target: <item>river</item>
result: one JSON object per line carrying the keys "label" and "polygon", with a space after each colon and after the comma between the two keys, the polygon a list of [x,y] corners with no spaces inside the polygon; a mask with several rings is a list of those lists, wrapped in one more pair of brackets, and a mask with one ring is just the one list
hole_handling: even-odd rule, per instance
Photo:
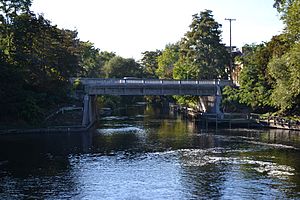
{"label": "river", "polygon": [[160,109],[149,106],[132,106],[111,116],[103,117],[92,131],[88,133],[59,133],[0,135],[0,199],[121,199],[135,200],[142,199],[259,199],[300,199],[300,132],[277,130],[233,129],[203,129],[195,123],[181,118],[181,115],[164,114]]}

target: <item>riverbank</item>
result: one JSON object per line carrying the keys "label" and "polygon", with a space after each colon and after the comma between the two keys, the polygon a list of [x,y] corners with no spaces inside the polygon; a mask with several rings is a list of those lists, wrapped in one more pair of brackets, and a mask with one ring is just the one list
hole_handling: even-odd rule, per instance
{"label": "riverbank", "polygon": [[0,127],[0,134],[8,134],[37,133],[41,133],[64,132],[83,132],[88,130],[93,124],[87,127],[82,125],[82,108],[72,106],[70,107],[64,107],[60,108],[52,113],[42,122],[38,125],[31,125],[24,123],[12,123],[6,122],[8,123],[2,123]]}
{"label": "riverbank", "polygon": [[170,110],[173,112],[178,112],[182,114],[186,117],[190,119],[200,121],[205,127],[209,127],[208,126],[217,128],[220,127],[226,127],[230,128],[237,127],[243,127],[268,128],[272,128],[290,130],[300,131],[300,122],[296,120],[287,119],[282,117],[271,116],[266,118],[258,114],[252,113],[224,113],[220,114],[208,113],[204,113],[195,109],[174,104],[170,104]]}
{"label": "riverbank", "polygon": [[67,132],[83,132],[88,130],[89,128],[90,127],[86,127],[78,125],[79,126],[66,126],[56,127],[38,128],[30,128],[26,129],[22,128],[18,129],[19,128],[14,129],[0,130],[0,134],[15,134],[32,133],[42,133]]}
{"label": "riverbank", "polygon": [[282,117],[271,116],[264,119],[260,119],[260,123],[265,126],[271,128],[283,129],[290,130],[295,130],[300,131],[300,122],[296,120],[287,119]]}
{"label": "riverbank", "polygon": [[258,128],[256,127],[261,127],[259,123],[256,118],[256,115],[249,114],[245,113],[224,113],[220,114],[210,113],[204,113],[200,111],[196,110],[192,108],[171,104],[170,107],[170,111],[172,112],[176,112],[180,113],[185,117],[192,120],[196,121],[204,127],[209,128],[207,127],[221,128],[219,127],[225,128],[229,128],[229,129],[233,128],[246,127],[246,128],[253,127]]}

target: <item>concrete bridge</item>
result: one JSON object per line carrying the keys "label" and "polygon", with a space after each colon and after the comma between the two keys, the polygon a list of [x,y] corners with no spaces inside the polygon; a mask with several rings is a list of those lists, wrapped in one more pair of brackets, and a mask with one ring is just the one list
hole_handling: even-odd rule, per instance
{"label": "concrete bridge", "polygon": [[[82,124],[87,126],[95,121],[96,117],[96,106],[95,99],[96,95],[112,95],[123,96],[134,95],[132,96],[141,95],[143,96],[156,95],[164,96],[169,95],[187,95],[207,97],[215,97],[214,109],[214,113],[218,113],[221,111],[219,109],[221,101],[221,87],[228,85],[232,85],[232,82],[228,80],[170,80],[148,79],[126,78],[128,79],[112,79],[90,78],[71,78],[69,82],[73,83],[76,81],[80,81],[84,88],[84,96],[83,117]],[[201,101],[200,104],[204,104]]]}

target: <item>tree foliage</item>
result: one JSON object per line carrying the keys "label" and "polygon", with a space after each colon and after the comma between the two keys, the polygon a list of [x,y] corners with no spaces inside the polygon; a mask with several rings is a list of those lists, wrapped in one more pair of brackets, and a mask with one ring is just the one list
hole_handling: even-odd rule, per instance
{"label": "tree foliage", "polygon": [[30,13],[30,7],[32,3],[32,0],[0,0],[0,13],[2,17],[2,23],[4,23],[9,24],[14,17],[18,16],[19,13]]}
{"label": "tree foliage", "polygon": [[94,47],[94,45],[90,42],[80,42],[81,57],[80,61],[81,61],[80,65],[83,67],[83,71],[81,75],[81,76],[86,77],[99,77],[100,75],[101,64],[100,53],[100,49]]}
{"label": "tree foliage", "polygon": [[281,15],[282,19],[286,26],[283,33],[273,37],[271,41],[260,45],[251,46],[246,46],[247,51],[244,51],[244,55],[242,59],[243,67],[240,77],[240,89],[234,89],[226,88],[224,92],[227,94],[227,100],[237,100],[241,103],[249,105],[254,109],[258,109],[267,111],[263,109],[271,110],[276,109],[282,114],[299,114],[300,93],[299,89],[300,85],[300,47],[299,42],[300,26],[299,22],[300,16],[300,0],[275,0],[274,6]]}
{"label": "tree foliage", "polygon": [[300,44],[299,46],[300,38],[300,0],[276,0],[274,5],[281,14],[282,19],[286,26],[285,31],[285,37],[288,42],[288,46],[285,46],[285,52],[281,55],[275,55],[268,65],[269,72],[274,81],[274,91],[271,97],[273,105],[277,107],[282,113],[288,113],[290,112],[299,114],[300,92],[299,94],[300,66]]}
{"label": "tree foliage", "polygon": [[294,109],[299,108],[300,102],[300,43],[296,43],[287,53],[280,57],[276,57],[269,63],[268,67],[270,74],[275,81],[274,91],[271,96],[272,101],[273,105],[280,109],[283,112]]}
{"label": "tree foliage", "polygon": [[193,19],[189,30],[182,39],[180,43],[180,50],[179,61],[175,64],[174,73],[174,78],[181,79],[183,78],[198,79],[227,78],[226,75],[225,69],[229,62],[229,53],[227,52],[224,44],[221,44],[221,31],[220,29],[221,25],[216,22],[213,17],[211,10],[206,10],[197,14],[193,15]]}
{"label": "tree foliage", "polygon": [[111,59],[105,64],[104,69],[105,77],[108,78],[114,78],[133,77],[142,77],[142,70],[139,64],[133,59],[132,58],[126,59],[119,56],[116,56]]}
{"label": "tree foliage", "polygon": [[249,54],[243,58],[244,67],[241,73],[240,78],[240,102],[251,106],[253,109],[262,108],[269,106],[269,97],[271,88],[267,81],[266,71],[268,62],[270,58],[270,53],[265,45],[258,45],[252,47],[252,52],[249,52]]}
{"label": "tree foliage", "polygon": [[168,44],[162,52],[162,54],[157,57],[157,61],[158,67],[155,72],[159,78],[164,79],[172,79],[173,77],[173,73],[175,65],[176,62],[177,64],[179,57],[179,45],[177,44]]}
{"label": "tree foliage", "polygon": [[82,42],[81,40],[80,45],[80,53],[81,57],[79,65],[81,66],[83,70],[80,75],[82,77],[92,77],[96,78],[105,77],[104,68],[105,64],[111,59],[116,56],[116,54],[112,52],[103,51],[103,52],[99,49],[94,47],[94,44],[90,42]]}
{"label": "tree foliage", "polygon": [[270,73],[268,65],[274,57],[278,57],[283,55],[290,48],[290,44],[286,39],[286,34],[281,34],[283,35],[274,36],[270,42],[258,45],[245,45],[243,48],[243,55],[240,59],[243,65],[243,68],[240,74],[239,82],[240,86],[239,89],[232,89],[236,92],[232,93],[228,87],[224,91],[228,99],[224,101],[234,100],[247,105],[251,107],[255,111],[265,112],[271,109],[274,105],[271,98],[274,88],[276,87],[274,83],[275,79]]}
{"label": "tree foliage", "polygon": [[281,17],[286,26],[286,31],[290,34],[289,36],[293,38],[295,41],[299,41],[300,37],[300,0],[275,0],[274,7],[277,8],[278,12],[281,13]]}
{"label": "tree foliage", "polygon": [[31,0],[12,0],[10,1],[0,1],[0,72],[0,92],[1,96],[0,105],[0,121],[14,119],[34,123],[41,121],[45,112],[53,106],[65,103],[68,99],[69,84],[68,81],[70,77],[77,76],[93,76],[97,77],[101,76],[103,65],[115,54],[106,52],[99,52],[99,49],[94,48],[93,44],[88,42],[81,42],[77,37],[77,32],[64,29],[60,29],[53,25],[41,15],[37,15],[30,11]]}
{"label": "tree foliage", "polygon": [[146,51],[142,53],[143,56],[141,60],[141,65],[143,69],[145,75],[150,78],[157,78],[156,71],[158,68],[158,63],[157,58],[161,55],[161,51],[159,50],[155,50],[157,51]]}
{"label": "tree foliage", "polygon": [[68,30],[59,28],[46,19],[41,15],[37,15],[30,11],[31,0],[0,0],[0,93],[1,97],[0,102],[0,121],[24,121],[30,123],[37,123],[41,121],[48,110],[60,104],[64,104],[69,101],[68,95],[70,88],[68,81],[70,77],[106,77],[141,76],[141,70],[139,65],[132,59],[125,59],[118,57],[112,52],[103,52],[99,49],[94,47],[93,43],[80,41],[77,35],[77,31]]}

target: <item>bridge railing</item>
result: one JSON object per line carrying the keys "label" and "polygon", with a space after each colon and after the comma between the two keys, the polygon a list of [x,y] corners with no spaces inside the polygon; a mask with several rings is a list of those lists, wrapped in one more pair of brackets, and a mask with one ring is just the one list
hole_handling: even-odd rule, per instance
{"label": "bridge railing", "polygon": [[[84,85],[108,85],[129,84],[148,84],[169,85],[218,85],[223,86],[228,85],[232,85],[232,82],[228,80],[178,80],[158,79],[111,79],[91,78],[79,78],[80,82]],[[70,81],[72,83],[77,79],[75,78],[71,78]]]}

